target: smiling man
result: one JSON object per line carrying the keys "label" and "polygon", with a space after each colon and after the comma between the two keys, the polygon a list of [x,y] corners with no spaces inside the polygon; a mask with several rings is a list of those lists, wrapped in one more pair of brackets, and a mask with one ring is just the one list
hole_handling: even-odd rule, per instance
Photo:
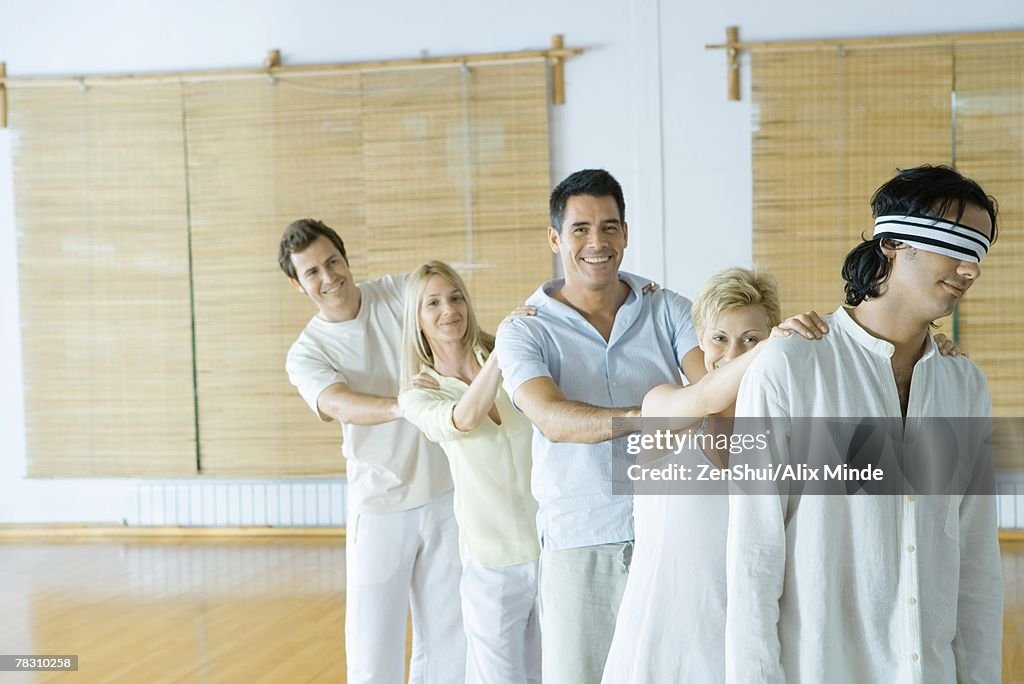
{"label": "smiling man", "polygon": [[348,683],[393,684],[404,682],[406,617],[410,607],[414,626],[409,681],[420,684],[463,683],[465,670],[465,642],[458,596],[461,572],[450,474],[444,453],[402,417],[396,398],[398,393],[405,285],[408,276],[388,276],[356,284],[349,267],[344,243],[334,230],[318,220],[301,219],[287,226],[280,243],[279,264],[295,288],[309,297],[318,309],[287,354],[288,378],[321,421],[337,420],[342,424],[348,483],[345,634]]}
{"label": "smiling man", "polygon": [[[984,441],[970,433],[990,425],[991,401],[985,376],[966,356],[940,357],[929,331],[931,322],[948,315],[981,275],[981,261],[997,237],[995,203],[977,184],[948,167],[924,166],[901,171],[876,191],[871,201],[875,222],[874,235],[850,251],[843,268],[847,304],[825,319],[831,331],[822,341],[808,342],[794,335],[777,341],[752,363],[740,386],[736,415],[772,419],[771,459],[780,464],[806,462],[822,452],[826,442],[805,418],[832,418],[831,425],[864,425],[881,418],[896,428],[902,456],[923,458],[934,466],[980,463],[966,492],[940,493],[795,495],[799,486],[770,495],[735,494],[731,497],[727,551],[727,682],[907,682],[998,682],[1000,678],[1002,584],[991,470]],[[886,450],[873,441],[866,453],[853,447],[857,432],[851,431],[836,453],[865,455],[877,463]],[[956,419],[964,434],[938,435],[936,418]]]}
{"label": "smiling man", "polygon": [[544,283],[526,302],[536,308],[536,316],[516,319],[498,329],[496,348],[507,391],[534,425],[532,491],[539,504],[538,529],[542,543],[540,586],[543,681],[550,682],[600,682],[632,556],[632,497],[612,494],[612,459],[614,440],[624,437],[623,427],[614,418],[637,417],[645,393],[657,384],[679,384],[681,367],[691,383],[705,374],[688,300],[664,288],[645,296],[643,289],[650,281],[619,270],[629,239],[620,184],[605,170],[584,170],[571,174],[553,190],[550,200],[549,245],[559,257],[565,278]]}

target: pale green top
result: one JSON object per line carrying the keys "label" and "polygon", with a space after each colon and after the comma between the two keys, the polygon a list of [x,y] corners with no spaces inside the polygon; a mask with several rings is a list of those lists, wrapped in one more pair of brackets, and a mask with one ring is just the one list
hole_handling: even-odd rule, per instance
{"label": "pale green top", "polygon": [[505,391],[499,387],[495,401],[502,424],[496,424],[488,414],[473,432],[460,432],[453,423],[453,409],[469,387],[461,380],[441,375],[430,369],[424,369],[440,383],[439,390],[413,389],[401,393],[399,401],[404,417],[419,428],[429,440],[439,443],[447,455],[455,485],[455,514],[460,530],[460,551],[464,554],[468,550],[475,562],[484,567],[502,567],[538,559],[540,551],[536,528],[537,505],[530,490],[532,426],[526,417],[516,410]]}

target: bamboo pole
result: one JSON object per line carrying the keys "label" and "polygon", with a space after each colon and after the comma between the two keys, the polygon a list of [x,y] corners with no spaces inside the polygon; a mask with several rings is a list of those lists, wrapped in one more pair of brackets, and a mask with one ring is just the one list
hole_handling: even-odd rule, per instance
{"label": "bamboo pole", "polygon": [[730,41],[718,44],[706,44],[705,49],[732,49],[752,51],[778,50],[783,51],[808,50],[834,50],[838,48],[891,48],[936,45],[1002,43],[1024,41],[1024,29],[1016,31],[964,33],[928,34],[917,35],[853,38],[738,42],[734,43]]}
{"label": "bamboo pole", "polygon": [[739,28],[735,26],[726,27],[726,36],[727,44],[731,46],[727,49],[728,67],[728,77],[727,81],[728,97],[729,101],[740,101],[740,95],[739,49],[735,46],[739,44]]}
{"label": "bamboo pole", "polygon": [[72,85],[76,87],[95,85],[132,85],[142,83],[195,82],[259,78],[293,76],[311,76],[344,72],[365,72],[397,69],[449,67],[455,65],[474,65],[542,60],[561,60],[583,54],[584,48],[563,48],[557,49],[535,50],[442,57],[429,57],[383,60],[338,64],[297,66],[272,66],[268,67],[184,72],[165,72],[111,76],[59,77],[24,77],[0,79],[0,88],[5,84],[9,87],[51,87]]}
{"label": "bamboo pole", "polygon": [[[555,57],[551,65],[552,95],[552,103],[555,105],[561,105],[565,103],[564,62],[564,58],[560,57]],[[564,38],[562,34],[556,34],[552,36],[551,45],[553,51],[564,49]]]}

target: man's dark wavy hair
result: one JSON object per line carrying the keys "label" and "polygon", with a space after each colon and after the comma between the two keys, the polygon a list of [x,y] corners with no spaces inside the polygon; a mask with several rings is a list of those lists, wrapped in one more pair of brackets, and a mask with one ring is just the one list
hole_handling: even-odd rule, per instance
{"label": "man's dark wavy hair", "polygon": [[[908,215],[941,218],[955,208],[955,220],[959,223],[967,205],[976,205],[988,213],[992,222],[992,244],[997,240],[997,205],[995,199],[986,193],[977,182],[965,177],[951,167],[943,165],[925,165],[898,171],[895,177],[877,189],[871,199],[873,217],[892,215]],[[842,270],[846,305],[853,307],[868,299],[880,297],[880,288],[891,275],[891,263],[882,250],[882,239],[866,239],[852,249],[846,257]]]}

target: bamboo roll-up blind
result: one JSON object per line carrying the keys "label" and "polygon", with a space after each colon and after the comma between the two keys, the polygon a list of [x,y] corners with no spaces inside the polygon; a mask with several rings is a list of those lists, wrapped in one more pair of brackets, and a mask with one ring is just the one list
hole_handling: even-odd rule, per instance
{"label": "bamboo roll-up blind", "polygon": [[[544,201],[548,186],[546,72],[543,60],[527,64],[398,70],[343,75],[281,78],[273,84],[260,81],[189,86],[186,90],[196,303],[196,355],[201,465],[203,474],[307,475],[342,472],[337,425],[317,426],[282,374],[285,352],[314,310],[304,296],[291,291],[269,252],[289,221],[312,214],[338,230],[345,242],[353,274],[358,280],[406,271],[431,258],[447,259],[466,275],[486,324],[492,326],[552,272],[544,241]],[[493,224],[475,220],[477,206],[504,206],[500,235],[493,235]],[[474,258],[474,245],[500,240],[500,257],[487,263]],[[477,183],[477,177],[488,179],[504,174],[507,187]],[[531,201],[520,201],[525,187]]]}
{"label": "bamboo roll-up blind", "polygon": [[[288,382],[284,367],[287,349],[316,310],[307,297],[293,290],[275,262],[280,234],[290,221],[307,216],[322,219],[341,233],[357,280],[408,270],[429,259],[446,259],[465,275],[488,330],[552,273],[545,240],[548,152],[546,61],[539,58],[501,63],[278,74],[272,78],[196,79],[145,85],[124,81],[83,90],[62,85],[12,90],[12,126],[20,137],[17,206],[19,228],[32,475],[129,475],[300,476],[344,473],[338,425],[320,425]],[[55,268],[68,291],[62,300],[51,296]]]}
{"label": "bamboo roll-up blind", "polygon": [[[961,343],[970,356],[987,373],[996,416],[1024,416],[1024,355],[1020,341],[1024,338],[1024,318],[1021,306],[1024,301],[1024,155],[1024,42],[980,46],[958,46],[956,51],[954,140],[957,166],[965,173],[979,181],[999,202],[999,236],[989,255],[982,263],[982,277],[959,306]],[[1019,468],[1024,470],[1024,454],[1018,453]]]}
{"label": "bamboo roll-up blind", "polygon": [[196,83],[185,85],[195,305],[196,377],[199,412],[200,465],[204,475],[271,476],[343,474],[338,424],[320,424],[287,380],[283,363],[288,349],[315,310],[305,296],[294,291],[276,263],[277,240],[287,223],[312,213],[338,230],[355,262],[365,251],[361,215],[359,74],[338,74],[316,78]]}
{"label": "bamboo roll-up blind", "polygon": [[179,86],[173,85],[10,90],[10,126],[15,133],[14,184],[17,221],[28,465],[30,476],[176,476],[193,474],[196,467],[184,148]]}
{"label": "bamboo roll-up blind", "polygon": [[432,258],[450,262],[467,281],[483,328],[493,332],[502,318],[552,274],[551,259],[545,240],[546,200],[549,190],[545,62],[537,61],[424,71],[386,72],[364,75],[364,168],[370,275],[411,269]]}
{"label": "bamboo roll-up blind", "polygon": [[753,243],[755,260],[779,279],[784,313],[807,311],[831,312],[843,302],[842,265],[847,252],[860,241],[861,232],[870,237],[873,225],[869,200],[874,190],[901,168],[927,163],[950,163],[952,152],[950,141],[952,50],[943,46],[886,50],[852,49],[846,51],[754,52],[752,56],[752,88],[756,112],[753,139]]}
{"label": "bamboo roll-up blind", "polygon": [[[988,376],[996,416],[1019,418],[1024,410],[1024,353],[1019,341],[1024,333],[1024,320],[1018,315],[1024,296],[1024,236],[1018,228],[1024,221],[1024,44],[1019,37],[1000,42],[898,48],[752,52],[753,90],[757,111],[753,141],[755,259],[779,277],[785,310],[831,310],[842,300],[840,269],[845,252],[871,227],[869,195],[897,169],[925,163],[951,163],[978,182],[999,201],[999,239],[982,265],[982,277],[953,314],[940,322],[943,332],[957,332],[961,346]],[[1016,422],[1003,422],[997,436],[997,467],[1004,471],[1024,470],[1021,434]]]}

